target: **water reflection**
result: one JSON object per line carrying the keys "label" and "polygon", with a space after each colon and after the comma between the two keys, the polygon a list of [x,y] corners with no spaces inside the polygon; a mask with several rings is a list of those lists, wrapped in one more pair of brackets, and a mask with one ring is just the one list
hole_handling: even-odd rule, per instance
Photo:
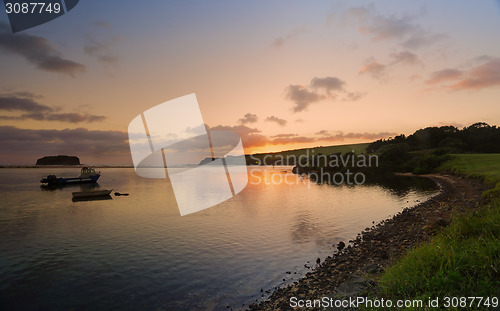
{"label": "water reflection", "polygon": [[77,184],[79,183],[58,184],[44,184],[39,187],[43,191],[52,191],[61,190],[65,188],[70,188],[76,191],[78,187],[79,189],[80,187],[80,191],[91,191],[97,189],[101,188],[100,187],[99,183],[95,182],[91,183],[83,183]]}
{"label": "water reflection", "polygon": [[108,200],[112,200],[112,197],[109,195],[104,195],[106,196],[100,195],[102,196],[98,196],[80,197],[73,197],[72,200],[74,202],[91,201],[97,201]]}
{"label": "water reflection", "polygon": [[295,243],[305,243],[316,239],[320,234],[318,225],[313,222],[313,219],[309,213],[300,213],[296,218],[296,220],[292,227],[292,238]]}
{"label": "water reflection", "polygon": [[[357,187],[314,184],[307,177],[294,175],[286,168],[251,168],[248,185],[241,193],[229,200],[201,212],[181,217],[169,181],[139,178],[132,169],[103,169],[100,184],[85,184],[40,191],[39,175],[53,173],[53,169],[3,170],[0,182],[0,237],[0,251],[2,255],[0,269],[0,308],[18,303],[17,309],[76,310],[101,308],[120,310],[160,309],[173,310],[206,309],[224,310],[228,304],[235,309],[260,297],[260,289],[271,289],[291,281],[285,271],[296,271],[298,275],[307,273],[304,263],[314,263],[319,256],[323,259],[335,251],[334,244],[354,238],[364,228],[402,210],[410,202],[423,201],[436,193],[426,180],[401,177]],[[96,201],[71,202],[72,192],[97,190],[101,188],[131,191],[131,196]],[[60,169],[57,174],[68,174],[70,170]]]}
{"label": "water reflection", "polygon": [[305,174],[301,174],[302,178],[310,178],[311,181],[319,185],[324,184],[334,187],[357,187],[374,186],[381,187],[391,192],[391,194],[401,197],[408,195],[412,191],[418,190],[419,191],[434,191],[438,190],[437,184],[431,179],[423,177],[411,176],[407,176],[388,174],[381,176],[368,176],[364,184],[360,185],[353,184],[351,185],[344,184],[338,185],[326,179],[324,180],[315,178],[315,175],[308,176]]}

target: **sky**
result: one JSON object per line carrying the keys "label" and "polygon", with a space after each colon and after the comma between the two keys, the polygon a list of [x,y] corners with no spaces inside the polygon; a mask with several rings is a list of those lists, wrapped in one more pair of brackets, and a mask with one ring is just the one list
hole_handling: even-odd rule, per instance
{"label": "sky", "polygon": [[12,34],[3,5],[0,14],[0,164],[34,164],[41,156],[62,154],[77,155],[86,164],[132,164],[127,131],[130,122],[144,111],[167,101],[192,93],[196,94],[204,122],[210,129],[233,131],[241,136],[246,153],[267,152],[319,146],[368,142],[401,134],[411,134],[417,129],[429,126],[453,125],[460,128],[478,122],[500,125],[500,44],[498,40],[500,25],[500,1],[494,1],[151,1],[145,2],[84,0],[66,14],[45,24]]}

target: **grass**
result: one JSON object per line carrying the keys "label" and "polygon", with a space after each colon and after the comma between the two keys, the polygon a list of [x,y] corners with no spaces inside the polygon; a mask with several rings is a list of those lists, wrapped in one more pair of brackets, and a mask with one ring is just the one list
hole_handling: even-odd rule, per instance
{"label": "grass", "polygon": [[307,154],[312,155],[316,155],[320,154],[328,155],[331,153],[335,153],[340,152],[343,154],[353,151],[358,154],[366,152],[366,148],[368,147],[369,143],[360,143],[358,144],[339,145],[333,146],[322,146],[318,147],[301,149],[289,150],[273,153],[268,153],[254,154],[254,156],[262,156],[266,155],[277,156],[282,156],[284,157],[293,155],[297,157],[301,155],[305,155]]}
{"label": "grass", "polygon": [[443,164],[440,168],[442,170],[446,170],[472,177],[478,177],[483,179],[486,182],[496,186],[484,194],[496,197],[500,196],[500,154],[463,154],[461,155],[454,155],[451,160]]}
{"label": "grass", "polygon": [[[452,224],[444,229],[429,242],[414,249],[385,271],[378,281],[377,295],[391,299],[422,299],[426,302],[429,297],[468,297],[472,296],[485,297],[500,296],[500,154],[472,154],[470,155],[454,155],[452,159],[442,165],[440,169],[451,170],[468,176],[481,177],[487,182],[496,185],[495,189],[489,191],[490,200],[477,210],[456,218]],[[467,310],[492,309],[484,306],[480,307],[473,306],[462,309]]]}

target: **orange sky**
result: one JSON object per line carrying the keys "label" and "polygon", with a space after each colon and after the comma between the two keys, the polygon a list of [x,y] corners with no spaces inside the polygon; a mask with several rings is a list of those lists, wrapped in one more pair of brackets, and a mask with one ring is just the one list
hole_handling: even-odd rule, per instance
{"label": "orange sky", "polygon": [[120,2],[120,7],[95,1],[84,1],[63,17],[35,28],[14,34],[9,31],[6,14],[0,15],[0,136],[0,164],[32,164],[38,157],[55,153],[74,153],[90,164],[131,164],[126,135],[129,122],[141,112],[168,100],[196,92],[206,125],[232,130],[242,135],[246,153],[299,148],[311,146],[367,142],[401,133],[410,134],[418,128],[448,124],[460,127],[481,121],[494,125],[500,124],[500,46],[497,39],[500,26],[500,11],[495,1],[484,1],[479,4],[466,1],[376,2],[356,1],[312,4],[299,1],[206,4],[202,2],[177,3],[151,2],[148,7],[138,8],[126,1]]}

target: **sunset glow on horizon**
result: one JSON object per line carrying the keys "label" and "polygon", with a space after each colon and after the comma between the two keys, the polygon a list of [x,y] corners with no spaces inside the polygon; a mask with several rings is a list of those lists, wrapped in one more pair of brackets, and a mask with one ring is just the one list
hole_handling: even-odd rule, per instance
{"label": "sunset glow on horizon", "polygon": [[5,11],[0,9],[0,56],[2,72],[0,80],[0,164],[34,164],[39,157],[61,154],[76,155],[86,164],[132,164],[126,129],[133,118],[150,108],[180,96],[195,93],[205,122],[210,129],[234,131],[241,136],[246,153],[274,152],[300,148],[368,142],[401,134],[410,134],[422,127],[452,125],[460,128],[478,122],[500,126],[500,46],[497,39],[500,26],[500,4],[496,1],[429,1],[407,2],[381,1],[318,2],[288,1],[215,2],[195,1],[172,2],[152,1],[142,5],[131,1],[109,2],[85,0],[64,16],[32,29],[12,34]]}

